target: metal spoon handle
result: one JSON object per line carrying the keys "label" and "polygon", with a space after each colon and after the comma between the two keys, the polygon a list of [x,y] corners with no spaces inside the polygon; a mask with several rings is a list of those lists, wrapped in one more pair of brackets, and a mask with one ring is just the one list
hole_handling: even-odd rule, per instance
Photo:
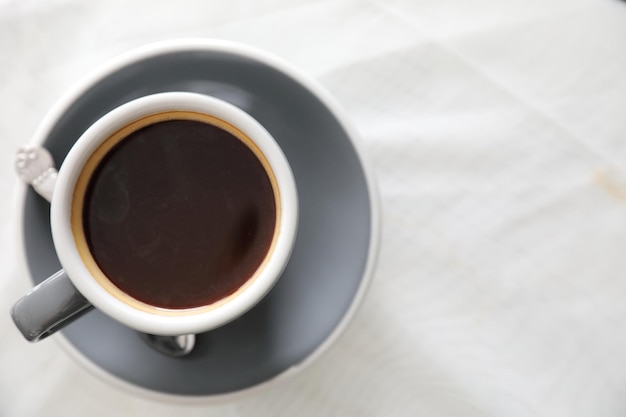
{"label": "metal spoon handle", "polygon": [[18,176],[23,182],[32,186],[36,192],[49,202],[51,201],[58,173],[54,166],[54,162],[52,156],[45,148],[39,147],[23,147],[18,149],[16,157],[15,166]]}

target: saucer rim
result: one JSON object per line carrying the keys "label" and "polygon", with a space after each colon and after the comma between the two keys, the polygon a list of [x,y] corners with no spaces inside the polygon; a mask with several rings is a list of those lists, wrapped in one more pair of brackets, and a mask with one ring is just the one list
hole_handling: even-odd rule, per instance
{"label": "saucer rim", "polygon": [[[130,65],[155,56],[193,51],[219,52],[242,56],[265,64],[290,77],[317,98],[334,116],[349,138],[362,169],[368,192],[370,211],[370,236],[365,267],[357,290],[346,312],[329,335],[303,360],[294,364],[275,376],[254,385],[230,392],[207,395],[189,395],[161,392],[137,385],[115,375],[95,364],[68,340],[62,332],[52,338],[71,358],[88,372],[107,384],[127,393],[136,394],[148,399],[169,403],[186,404],[205,404],[230,402],[253,395],[277,385],[306,369],[328,351],[344,333],[353,320],[371,285],[379,254],[381,233],[381,202],[373,168],[360,136],[338,101],[317,81],[305,75],[296,67],[275,55],[253,46],[221,39],[184,38],[157,42],[132,49],[107,62],[81,79],[55,102],[39,124],[30,141],[32,145],[42,145],[56,123],[73,103],[92,87],[109,75]],[[26,257],[26,246],[21,227],[24,220],[24,210],[28,186],[23,185],[16,190],[17,233],[20,267],[27,271],[31,286],[32,276]]]}

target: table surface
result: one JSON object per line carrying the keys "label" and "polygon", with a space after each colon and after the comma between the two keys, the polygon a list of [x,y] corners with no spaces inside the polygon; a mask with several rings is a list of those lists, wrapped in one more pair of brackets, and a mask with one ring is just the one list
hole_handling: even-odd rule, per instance
{"label": "table surface", "polygon": [[[0,0],[0,170],[1,260],[4,271],[0,291],[0,417],[59,416],[241,416],[564,416],[623,416],[626,411],[626,337],[620,334],[626,315],[626,257],[622,252],[626,243],[626,2],[615,0],[371,0],[154,1]],[[150,42],[181,37],[211,37],[248,43],[278,55],[321,83],[342,105],[361,136],[380,188],[383,226],[380,254],[371,289],[350,327],[329,352],[294,378],[241,400],[217,405],[182,406],[151,401],[109,386],[74,363],[54,341],[28,345],[16,331],[6,311],[30,286],[17,260],[14,192],[20,187],[12,169],[14,151],[30,137],[49,108],[77,80],[119,54]]]}

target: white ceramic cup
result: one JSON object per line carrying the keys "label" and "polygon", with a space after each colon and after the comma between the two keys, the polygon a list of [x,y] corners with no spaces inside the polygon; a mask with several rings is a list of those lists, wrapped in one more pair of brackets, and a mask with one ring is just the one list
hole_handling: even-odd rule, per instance
{"label": "white ceramic cup", "polygon": [[[262,299],[279,278],[290,256],[295,240],[298,218],[298,207],[296,185],[288,162],[279,146],[263,126],[242,110],[226,102],[201,94],[182,92],[168,92],[143,97],[124,104],[103,116],[87,129],[71,148],[58,172],[51,202],[51,227],[55,248],[64,271],[59,271],[32,290],[14,305],[12,315],[16,325],[28,340],[36,341],[48,336],[80,316],[82,312],[93,306],[118,321],[141,332],[158,335],[179,335],[205,332],[225,324],[242,315]],[[273,245],[264,261],[244,286],[234,294],[216,302],[212,305],[184,310],[184,314],[174,314],[162,309],[144,310],[118,297],[96,279],[81,256],[71,224],[71,210],[78,179],[86,163],[99,146],[116,132],[134,122],[151,115],[175,111],[201,113],[218,119],[237,128],[255,144],[267,162],[275,179],[275,191],[278,195],[277,222]]]}

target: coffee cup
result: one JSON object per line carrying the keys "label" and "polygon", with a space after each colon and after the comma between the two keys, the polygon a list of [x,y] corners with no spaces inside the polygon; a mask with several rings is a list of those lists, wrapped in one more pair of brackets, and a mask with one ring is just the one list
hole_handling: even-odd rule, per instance
{"label": "coffee cup", "polygon": [[298,218],[297,190],[289,164],[279,146],[264,127],[242,110],[221,100],[199,93],[169,92],[142,97],[117,107],[92,124],[75,143],[61,165],[52,191],[50,220],[54,246],[63,269],[34,288],[13,306],[12,316],[19,330],[30,341],[41,340],[73,321],[92,306],[136,331],[163,336],[200,333],[217,328],[241,316],[261,300],[278,280],[289,258],[295,241]]}

